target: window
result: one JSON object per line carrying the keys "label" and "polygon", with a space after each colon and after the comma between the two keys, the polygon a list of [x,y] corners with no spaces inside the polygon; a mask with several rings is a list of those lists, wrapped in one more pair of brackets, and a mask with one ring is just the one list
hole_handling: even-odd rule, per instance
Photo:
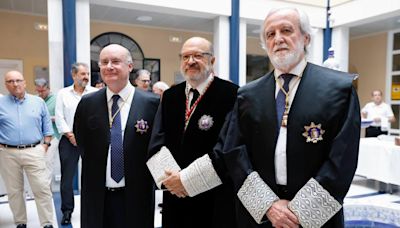
{"label": "window", "polygon": [[390,91],[389,95],[390,99],[388,103],[392,107],[396,121],[391,124],[391,128],[390,132],[396,134],[400,134],[400,31],[399,30],[395,31],[388,32],[388,47],[387,70],[387,91]]}

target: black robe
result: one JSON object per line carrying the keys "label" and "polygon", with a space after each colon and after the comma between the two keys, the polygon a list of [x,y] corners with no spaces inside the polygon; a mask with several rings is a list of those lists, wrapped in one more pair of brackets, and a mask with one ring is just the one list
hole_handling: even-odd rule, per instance
{"label": "black robe", "polygon": [[[349,74],[325,68],[308,63],[304,71],[289,113],[287,129],[287,182],[288,194],[287,200],[291,200],[310,178],[314,178],[341,204],[351,184],[356,169],[357,163],[360,134],[360,111],[358,98],[352,83],[352,78]],[[275,81],[273,71],[265,76],[239,89],[238,96],[235,106],[221,133],[220,143],[216,146],[213,160],[223,159],[234,183],[235,191],[239,190],[247,176],[253,171],[257,171],[262,179],[279,197],[275,176],[275,166],[274,162],[275,150],[278,134],[277,117],[275,103]],[[258,225],[238,200],[237,207],[239,227],[248,228],[272,227],[269,221]],[[304,126],[310,126],[311,122],[321,125],[321,129],[325,130],[322,141],[315,143],[307,142],[303,134],[305,130]],[[324,227],[340,228],[344,226],[342,209],[326,223]],[[215,166],[218,175],[225,173],[224,166]]]}
{"label": "black robe", "polygon": [[[108,111],[106,97],[106,89],[103,89],[98,92],[86,95],[81,100],[77,108],[74,121],[74,130],[79,148],[82,152],[81,201],[81,228],[102,228],[104,215],[104,203],[106,176],[106,168],[110,137],[110,133]],[[123,143],[124,151],[124,155],[126,206],[127,212],[126,216],[128,227],[154,228],[154,187],[152,178],[145,164],[147,160],[147,151],[154,119],[159,103],[159,98],[153,94],[141,91],[136,89],[129,112],[129,116],[126,124]],[[146,133],[142,134],[136,131],[136,126],[137,120],[146,120],[149,127]]]}
{"label": "black robe", "polygon": [[[182,169],[185,168],[195,160],[205,154],[210,153],[217,142],[219,133],[225,120],[226,115],[232,108],[236,97],[238,86],[234,84],[215,77],[213,81],[205,93],[192,115],[186,130],[184,130],[185,119],[186,97],[185,92],[186,82],[184,82],[172,87],[164,92],[161,104],[158,111],[149,148],[149,153],[150,157],[160,150],[161,147],[165,145],[171,152],[174,158]],[[220,177],[224,183],[216,188],[193,197],[179,198],[165,191],[163,195],[163,203],[162,228],[185,228],[189,227],[214,228],[234,228],[236,223],[235,219],[234,204],[235,194],[230,180],[221,175]],[[212,117],[214,122],[212,127],[207,130],[201,130],[198,123],[199,119],[205,115]]]}

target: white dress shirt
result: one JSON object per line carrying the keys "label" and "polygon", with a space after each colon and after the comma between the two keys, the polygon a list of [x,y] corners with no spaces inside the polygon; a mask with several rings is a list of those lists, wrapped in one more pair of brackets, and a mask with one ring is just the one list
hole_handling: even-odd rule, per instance
{"label": "white dress shirt", "polygon": [[367,120],[373,120],[376,118],[380,118],[381,120],[380,122],[376,122],[374,121],[371,125],[371,126],[378,127],[384,127],[388,128],[390,126],[389,123],[389,119],[393,117],[394,115],[392,109],[389,105],[384,102],[382,102],[378,105],[377,105],[373,102],[369,102],[362,108],[361,112],[367,115]]}
{"label": "white dress shirt", "polygon": [[[281,126],[280,129],[279,134],[275,151],[275,168],[276,180],[277,184],[282,185],[287,185],[287,159],[286,155],[287,137],[287,128]],[[290,115],[290,108],[293,101],[304,70],[307,64],[307,62],[303,58],[296,67],[293,68],[289,73],[297,76],[293,77],[289,83],[289,117]],[[277,80],[280,80],[280,83],[283,87],[284,81],[280,76],[282,72],[276,69],[275,68],[274,75]],[[275,98],[276,98],[281,87],[276,83],[275,94]]]}
{"label": "white dress shirt", "polygon": [[86,86],[82,94],[77,93],[74,89],[74,85],[69,86],[58,91],[56,102],[55,113],[55,121],[58,132],[62,135],[68,132],[72,132],[73,130],[74,114],[75,116],[76,109],[80,100],[83,95],[93,92],[98,91],[98,89],[90,86]]}
{"label": "white dress shirt", "polygon": [[189,96],[188,105],[190,104],[193,98],[193,92],[190,92],[190,90],[191,88],[196,89],[199,93],[200,97],[201,96],[205,93],[207,88],[209,84],[213,79],[214,78],[213,74],[210,74],[206,80],[204,82],[197,86],[197,88],[193,88],[187,81],[186,84],[186,90],[185,88],[186,95],[188,95]]}
{"label": "white dress shirt", "polygon": [[[118,105],[121,109],[120,111],[121,123],[122,137],[124,137],[124,133],[129,114],[130,109],[135,92],[135,88],[128,82],[124,89],[123,89],[117,94],[121,97],[118,101]],[[123,187],[125,186],[125,177],[123,177],[119,183],[115,182],[115,180],[111,178],[111,143],[109,146],[108,153],[106,171],[106,187],[114,188]],[[110,122],[112,118],[112,102],[113,104],[112,96],[115,95],[107,86],[106,92],[107,102],[109,117]]]}

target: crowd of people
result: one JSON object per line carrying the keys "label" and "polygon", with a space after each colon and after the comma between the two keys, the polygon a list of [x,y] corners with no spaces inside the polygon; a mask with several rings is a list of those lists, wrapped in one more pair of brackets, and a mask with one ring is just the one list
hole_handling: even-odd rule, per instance
{"label": "crowd of people", "polygon": [[315,65],[306,61],[307,51],[312,38],[307,14],[295,8],[284,8],[270,11],[264,21],[260,35],[263,47],[275,70],[240,88],[233,83],[219,77],[214,72],[215,57],[212,43],[203,37],[192,37],[185,41],[180,52],[180,70],[185,80],[169,89],[167,83],[157,82],[151,87],[151,73],[146,70],[139,70],[132,84],[128,78],[134,69],[132,56],[126,48],[117,44],[110,44],[101,50],[98,63],[101,77],[95,88],[89,85],[89,66],[84,63],[76,63],[71,66],[72,85],[52,94],[48,82],[43,79],[34,80],[38,97],[25,92],[26,82],[21,72],[11,71],[5,74],[5,85],[10,94],[0,97],[0,172],[5,182],[16,227],[26,227],[27,219],[23,193],[23,171],[27,174],[35,198],[42,227],[53,227],[52,195],[50,187],[53,155],[58,148],[61,165],[61,195],[62,225],[69,224],[74,210],[73,179],[79,158],[82,157],[81,188],[81,228],[137,227],[154,228],[154,194],[155,186],[163,190],[162,228],[207,227],[212,228],[291,227],[344,227],[343,200],[349,188],[356,169],[360,136],[361,115],[372,115],[369,108],[360,109],[357,94],[350,74]]}

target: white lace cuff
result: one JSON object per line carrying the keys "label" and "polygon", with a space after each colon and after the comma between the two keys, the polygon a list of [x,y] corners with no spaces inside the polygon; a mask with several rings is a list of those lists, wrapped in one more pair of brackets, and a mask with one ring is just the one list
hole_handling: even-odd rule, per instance
{"label": "white lace cuff", "polygon": [[167,147],[163,146],[160,150],[160,151],[153,155],[146,163],[147,166],[158,188],[161,189],[162,182],[163,182],[166,177],[165,172],[165,170],[174,171],[179,172],[181,169],[172,155]]}
{"label": "white lace cuff", "polygon": [[289,208],[297,217],[302,227],[309,228],[317,228],[321,227],[342,208],[341,204],[332,197],[327,190],[324,189],[315,179],[311,178],[299,191],[293,199],[289,204]]}
{"label": "white lace cuff", "polygon": [[222,182],[213,167],[211,160],[207,154],[192,162],[190,165],[181,171],[180,170],[180,175],[181,181],[186,191],[190,197],[194,196],[209,190],[223,183]]}
{"label": "white lace cuff", "polygon": [[238,197],[244,206],[247,210],[252,216],[258,224],[261,224],[263,216],[266,215],[267,210],[270,208],[275,201],[279,200],[279,198],[262,179],[257,172],[253,171],[255,172],[250,173],[237,193]]}

